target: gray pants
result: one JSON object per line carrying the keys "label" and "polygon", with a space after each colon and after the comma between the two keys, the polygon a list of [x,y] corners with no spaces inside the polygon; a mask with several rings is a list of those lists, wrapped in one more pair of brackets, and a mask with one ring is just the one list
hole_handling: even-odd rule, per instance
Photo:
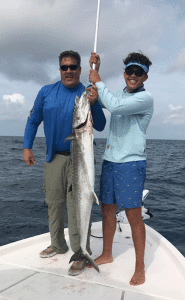
{"label": "gray pants", "polygon": [[[70,157],[62,155],[56,154],[50,163],[45,162],[44,168],[44,172],[43,185],[45,193],[45,199],[48,206],[49,229],[51,237],[51,245],[54,250],[58,253],[63,253],[67,252],[68,248],[65,238],[64,232],[64,228],[66,217],[66,201],[67,203],[68,221],[68,225],[70,244],[73,252],[77,252],[80,248],[80,237],[77,224],[75,206],[73,201],[72,184],[72,170],[71,166]],[[89,230],[87,240],[87,250],[91,255],[90,245],[91,221],[90,223]]]}

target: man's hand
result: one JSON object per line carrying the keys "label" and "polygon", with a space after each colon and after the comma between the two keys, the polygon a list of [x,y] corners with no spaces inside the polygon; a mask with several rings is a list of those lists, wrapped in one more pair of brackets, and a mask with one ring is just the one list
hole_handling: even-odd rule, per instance
{"label": "man's hand", "polygon": [[23,151],[23,159],[29,167],[30,166],[31,166],[36,163],[34,158],[33,154],[30,149],[26,148],[24,148]]}
{"label": "man's hand", "polygon": [[95,52],[91,52],[91,56],[89,60],[90,66],[92,69],[93,63],[96,65],[95,68],[96,71],[99,71],[100,63],[100,59],[99,54],[98,56]]}
{"label": "man's hand", "polygon": [[90,82],[92,82],[94,84],[101,81],[101,79],[97,71],[92,69],[90,71],[89,78]]}
{"label": "man's hand", "polygon": [[89,91],[88,99],[90,103],[91,107],[92,106],[97,103],[98,99],[98,92],[97,87],[93,84],[91,88],[85,89],[88,91]]}

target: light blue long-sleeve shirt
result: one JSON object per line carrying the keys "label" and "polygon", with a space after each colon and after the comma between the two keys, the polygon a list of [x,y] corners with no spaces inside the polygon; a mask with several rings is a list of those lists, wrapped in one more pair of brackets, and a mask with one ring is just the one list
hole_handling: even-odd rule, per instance
{"label": "light blue long-sleeve shirt", "polygon": [[98,89],[99,100],[103,107],[107,109],[111,114],[110,126],[105,151],[103,157],[105,160],[117,163],[123,163],[127,162],[134,161],[146,160],[146,131],[152,117],[153,111],[153,99],[150,93],[146,91],[142,91],[134,93],[129,93],[125,90],[123,91],[109,92],[107,88],[103,82],[97,82],[96,85]]}

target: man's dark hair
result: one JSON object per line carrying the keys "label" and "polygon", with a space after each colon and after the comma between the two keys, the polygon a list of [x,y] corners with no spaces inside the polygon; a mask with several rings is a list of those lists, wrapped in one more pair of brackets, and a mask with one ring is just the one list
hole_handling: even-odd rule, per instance
{"label": "man's dark hair", "polygon": [[149,68],[150,65],[151,67],[152,63],[147,56],[143,55],[142,52],[137,53],[135,52],[131,53],[126,57],[127,58],[123,60],[123,63],[126,65],[131,62],[137,62],[147,66]]}
{"label": "man's dark hair", "polygon": [[78,53],[71,50],[67,51],[65,51],[60,54],[59,59],[59,67],[61,63],[61,62],[64,57],[68,57],[75,58],[77,63],[78,67],[80,67],[81,61],[80,55]]}

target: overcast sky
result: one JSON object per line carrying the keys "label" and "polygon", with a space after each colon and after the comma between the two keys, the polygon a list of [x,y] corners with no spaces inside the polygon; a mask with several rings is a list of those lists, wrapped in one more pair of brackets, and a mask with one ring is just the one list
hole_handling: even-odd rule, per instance
{"label": "overcast sky", "polygon": [[[24,135],[24,130],[27,119],[39,89],[43,86],[60,80],[59,74],[58,57],[61,52],[67,50],[73,50],[80,53],[82,60],[82,71],[81,80],[85,85],[89,70],[89,62],[90,52],[93,51],[96,18],[97,0],[9,0],[0,0],[0,46],[1,50],[0,67],[0,135],[19,136]],[[185,0],[101,0],[99,29],[98,36],[97,52],[101,58],[101,65],[100,76],[111,91],[123,89],[125,85],[123,77],[123,59],[131,52],[141,51],[150,58],[153,64],[150,68],[149,77],[144,87],[153,94],[154,99],[155,111],[147,133],[147,138],[156,139],[185,139]],[[95,137],[106,137],[107,129],[100,136],[95,132]],[[37,136],[43,136],[43,130],[41,125]],[[109,113],[105,114],[109,120]]]}

